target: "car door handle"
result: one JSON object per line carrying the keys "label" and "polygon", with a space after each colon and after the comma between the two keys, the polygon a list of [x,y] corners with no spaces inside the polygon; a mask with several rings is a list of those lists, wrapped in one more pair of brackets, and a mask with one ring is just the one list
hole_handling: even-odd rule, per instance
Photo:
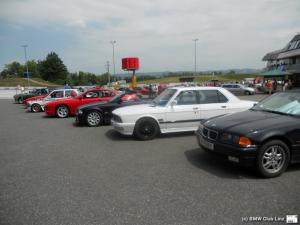
{"label": "car door handle", "polygon": [[228,106],[221,106],[221,108],[226,108]]}
{"label": "car door handle", "polygon": [[193,110],[198,110],[199,108],[198,107],[194,107]]}

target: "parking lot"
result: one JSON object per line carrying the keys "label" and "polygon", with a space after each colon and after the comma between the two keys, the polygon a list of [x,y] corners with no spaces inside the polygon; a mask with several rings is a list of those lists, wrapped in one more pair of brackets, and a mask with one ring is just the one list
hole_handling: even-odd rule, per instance
{"label": "parking lot", "polygon": [[[186,225],[207,224],[240,224],[247,220],[251,224],[251,217],[284,218],[289,214],[300,215],[300,165],[292,165],[282,176],[272,179],[262,179],[252,170],[240,167],[199,149],[193,133],[163,135],[151,141],[138,141],[133,138],[121,136],[113,130],[111,126],[106,126],[93,128],[76,126],[74,118],[61,119],[45,117],[44,113],[27,113],[22,105],[13,104],[12,100],[0,100],[0,224],[67,224],[71,225],[122,224],[182,224]],[[258,224],[285,224],[285,222],[266,221]],[[246,99],[262,99],[263,95],[242,97]]]}

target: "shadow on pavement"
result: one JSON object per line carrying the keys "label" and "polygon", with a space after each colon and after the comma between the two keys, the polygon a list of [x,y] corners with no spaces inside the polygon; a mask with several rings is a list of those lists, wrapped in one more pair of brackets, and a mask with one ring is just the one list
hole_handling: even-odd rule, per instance
{"label": "shadow on pavement", "polygon": [[108,130],[105,134],[107,138],[108,137],[110,140],[117,141],[130,141],[134,140],[134,137],[132,136],[127,136],[123,135],[116,131],[112,129]]}
{"label": "shadow on pavement", "polygon": [[290,167],[288,167],[286,172],[291,172],[296,171],[300,172],[300,163],[298,164],[292,164],[288,166]]}
{"label": "shadow on pavement", "polygon": [[187,159],[191,164],[200,169],[212,174],[213,175],[223,178],[236,179],[256,179],[260,178],[254,170],[250,168],[246,168],[230,162],[226,160],[227,159],[221,156],[207,152],[206,152],[198,148],[196,149],[188,150],[184,152],[185,155]]}
{"label": "shadow on pavement", "polygon": [[195,136],[195,132],[193,131],[191,132],[187,132],[171,133],[161,134],[156,137],[156,138],[160,139],[167,138],[176,138],[190,136]]}

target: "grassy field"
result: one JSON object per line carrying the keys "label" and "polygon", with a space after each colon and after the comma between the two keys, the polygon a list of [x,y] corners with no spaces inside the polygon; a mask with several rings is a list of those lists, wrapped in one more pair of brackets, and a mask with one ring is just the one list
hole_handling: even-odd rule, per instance
{"label": "grassy field", "polygon": [[[205,82],[209,80],[218,80],[224,82],[231,82],[240,81],[245,78],[255,78],[256,75],[252,74],[241,74],[243,75],[237,74],[233,74],[231,75],[214,75],[216,76],[209,75],[205,75],[195,76],[194,82],[201,83]],[[177,77],[166,77],[158,78],[153,80],[141,81],[139,82],[138,80],[138,83],[144,83],[148,84],[153,83],[178,83],[180,78],[179,76]],[[137,81],[138,79],[138,74],[137,76]]]}
{"label": "grassy field", "polygon": [[[21,78],[9,78],[5,79],[0,79],[0,87],[14,87],[18,85],[24,86],[28,86],[28,82],[27,79]],[[55,86],[59,86],[56,84],[54,84],[43,80],[38,78],[33,78],[35,79],[30,79],[29,84],[29,86],[33,86],[37,87],[44,86],[48,87]]]}

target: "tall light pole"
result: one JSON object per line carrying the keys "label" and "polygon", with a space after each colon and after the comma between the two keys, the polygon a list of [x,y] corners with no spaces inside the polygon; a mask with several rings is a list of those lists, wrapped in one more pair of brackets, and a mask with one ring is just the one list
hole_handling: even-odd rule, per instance
{"label": "tall light pole", "polygon": [[109,67],[110,67],[109,61],[107,61],[106,66],[108,78],[108,83],[110,83]]}
{"label": "tall light pole", "polygon": [[113,60],[112,58],[113,64],[113,74],[115,77],[115,59],[114,50],[116,42],[114,39],[113,41],[109,42],[112,44],[113,50]]}
{"label": "tall light pole", "polygon": [[194,40],[194,74],[196,77],[196,68],[197,70],[196,66],[197,62],[196,64],[196,43],[199,39],[197,37],[196,39],[192,39],[193,42]]}
{"label": "tall light pole", "polygon": [[21,47],[25,48],[24,49],[25,60],[26,68],[26,72],[28,84],[28,88],[29,86],[29,78],[28,69],[28,65],[27,60],[28,62],[27,58],[27,54],[26,49],[28,46],[29,45],[22,45]]}

